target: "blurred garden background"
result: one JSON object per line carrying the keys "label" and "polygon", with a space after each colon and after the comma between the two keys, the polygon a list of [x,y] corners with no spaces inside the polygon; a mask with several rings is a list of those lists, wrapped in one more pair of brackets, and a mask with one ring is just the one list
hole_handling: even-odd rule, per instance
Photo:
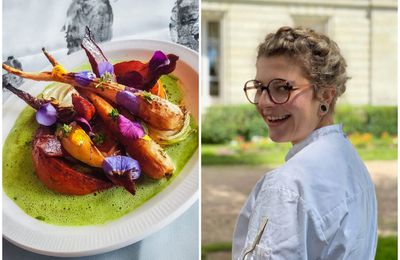
{"label": "blurred garden background", "polygon": [[366,164],[375,185],[378,202],[379,239],[376,259],[397,259],[397,159],[398,155],[397,118],[397,1],[390,0],[380,1],[371,0],[335,1],[289,1],[268,0],[252,1],[246,0],[232,1],[202,0],[202,9],[202,129],[202,259],[231,259],[231,249],[232,235],[237,216],[253,186],[266,173],[282,164],[291,144],[275,144],[268,137],[268,129],[253,105],[247,104],[242,89],[245,81],[254,77],[256,48],[268,32],[273,32],[283,25],[310,27],[329,36],[337,42],[348,63],[348,72],[351,77],[345,94],[338,101],[334,122],[343,124],[344,130]]}
{"label": "blurred garden background", "polygon": [[[267,172],[284,163],[285,156],[292,144],[278,144],[273,142],[267,137],[268,130],[263,120],[252,105],[222,105],[208,108],[203,118],[202,125],[202,234],[203,256],[208,256],[207,259],[230,259],[231,240],[236,218],[249,193],[257,181]],[[377,259],[397,259],[397,106],[357,106],[343,105],[337,107],[335,121],[343,123],[344,130],[364,161],[375,184],[378,202],[378,210],[379,240]]]}

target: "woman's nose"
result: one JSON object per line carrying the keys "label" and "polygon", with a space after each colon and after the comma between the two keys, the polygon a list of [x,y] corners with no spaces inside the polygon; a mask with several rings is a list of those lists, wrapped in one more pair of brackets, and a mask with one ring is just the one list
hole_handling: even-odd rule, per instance
{"label": "woman's nose", "polygon": [[258,106],[261,107],[271,107],[275,105],[274,101],[273,103],[266,89],[264,89],[261,94],[258,101]]}

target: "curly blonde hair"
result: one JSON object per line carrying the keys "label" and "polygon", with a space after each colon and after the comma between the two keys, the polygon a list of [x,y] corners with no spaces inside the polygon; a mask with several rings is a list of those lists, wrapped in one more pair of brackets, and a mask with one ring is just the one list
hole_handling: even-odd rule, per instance
{"label": "curly blonde hair", "polygon": [[286,26],[281,28],[275,33],[271,33],[266,36],[264,41],[258,47],[258,52],[257,59],[261,57],[267,57],[283,55],[293,59],[297,64],[301,66],[306,77],[315,87],[315,93],[317,96],[322,88],[333,87],[336,89],[336,95],[333,100],[331,106],[334,107],[337,97],[344,93],[346,89],[346,83],[349,78],[346,72],[347,63],[341,54],[338,45],[326,36],[318,33],[310,29],[296,28]]}

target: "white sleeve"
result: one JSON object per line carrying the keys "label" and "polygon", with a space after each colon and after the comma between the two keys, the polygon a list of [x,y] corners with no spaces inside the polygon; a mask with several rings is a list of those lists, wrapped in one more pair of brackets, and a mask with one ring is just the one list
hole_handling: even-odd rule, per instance
{"label": "white sleeve", "polygon": [[258,194],[261,188],[263,181],[265,177],[259,180],[252,190],[246,202],[241,210],[237,219],[233,238],[232,247],[232,259],[237,259],[240,255],[246,241],[247,232],[248,228],[249,220]]}
{"label": "white sleeve", "polygon": [[248,231],[239,230],[248,235],[241,239],[245,249],[233,256],[237,259],[274,259],[315,259],[321,256],[322,251],[327,242],[321,229],[320,220],[317,214],[310,209],[298,194],[288,189],[277,187],[269,187],[260,191],[256,200],[251,202],[253,209],[250,216],[246,215]]}

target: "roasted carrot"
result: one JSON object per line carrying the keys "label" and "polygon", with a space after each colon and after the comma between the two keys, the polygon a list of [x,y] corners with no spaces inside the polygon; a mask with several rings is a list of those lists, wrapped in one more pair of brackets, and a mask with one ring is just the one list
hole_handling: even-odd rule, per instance
{"label": "roasted carrot", "polygon": [[77,114],[82,117],[89,121],[91,120],[95,113],[95,109],[93,105],[88,101],[82,97],[76,94],[72,94],[72,103]]}
{"label": "roasted carrot", "polygon": [[[178,130],[182,128],[184,120],[184,113],[178,106],[158,96],[145,91],[138,90],[134,90],[133,94],[136,96],[139,104],[137,115],[139,117],[154,128],[162,130]],[[29,73],[21,71],[4,64],[1,66],[8,72],[24,78],[40,81],[53,81],[65,83],[93,92],[117,104],[117,94],[130,88],[114,82],[104,81],[98,78],[87,80],[87,84],[83,84],[75,78],[76,73],[66,73],[57,63],[52,72]]]}
{"label": "roasted carrot", "polygon": [[64,124],[64,126],[56,131],[56,134],[59,138],[64,149],[74,158],[91,166],[101,168],[104,160],[104,156],[102,154],[95,146],[90,138],[82,128],[74,122],[68,125]]}
{"label": "roasted carrot", "polygon": [[160,145],[155,142],[148,136],[136,139],[128,138],[123,137],[115,120],[113,119],[112,114],[115,108],[101,97],[89,91],[80,90],[82,94],[88,97],[95,107],[97,112],[109,129],[116,135],[127,151],[130,156],[138,161],[141,166],[144,173],[154,179],[159,179],[167,175],[171,175],[174,170],[174,165],[170,157],[165,152]]}
{"label": "roasted carrot", "polygon": [[164,99],[166,99],[166,92],[160,81],[157,81],[157,82],[150,90],[151,93],[160,97]]}

